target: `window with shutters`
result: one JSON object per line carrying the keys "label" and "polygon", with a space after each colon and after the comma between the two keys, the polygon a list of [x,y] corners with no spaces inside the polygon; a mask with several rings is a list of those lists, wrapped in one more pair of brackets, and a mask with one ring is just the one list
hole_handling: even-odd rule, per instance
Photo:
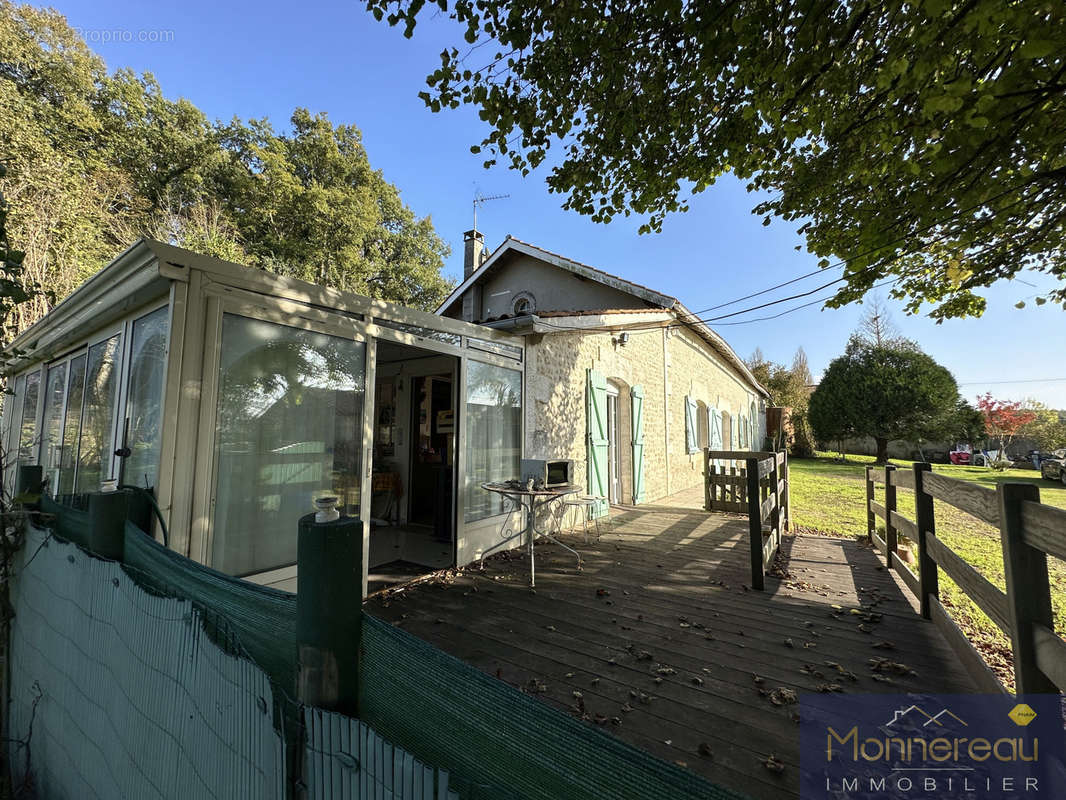
{"label": "window with shutters", "polygon": [[698,443],[698,435],[697,406],[695,401],[691,397],[685,396],[685,421],[686,451],[690,454],[698,452],[699,448]]}
{"label": "window with shutters", "polygon": [[697,446],[701,449],[709,446],[709,431],[708,408],[706,404],[701,401],[697,401]]}

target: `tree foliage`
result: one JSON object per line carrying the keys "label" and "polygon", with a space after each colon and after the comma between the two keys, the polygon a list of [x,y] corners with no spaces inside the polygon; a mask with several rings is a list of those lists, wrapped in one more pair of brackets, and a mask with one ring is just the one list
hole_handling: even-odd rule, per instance
{"label": "tree foliage", "polygon": [[[6,329],[9,318],[14,310],[23,304],[30,302],[36,297],[46,293],[41,287],[26,281],[24,266],[25,253],[12,245],[8,237],[7,222],[9,210],[5,196],[0,192],[0,331]],[[5,177],[7,167],[0,162],[0,178]]]}
{"label": "tree foliage", "polygon": [[1020,428],[1021,435],[1034,441],[1038,449],[1045,452],[1066,448],[1066,413],[1051,409],[1042,403],[1031,401],[1026,404],[1027,410],[1032,411],[1034,419]]}
{"label": "tree foliage", "polygon": [[[620,214],[647,215],[645,230],[658,230],[668,213],[687,210],[690,198],[729,172],[770,195],[753,209],[761,215],[795,221],[823,267],[834,257],[847,259],[846,282],[828,305],[852,303],[888,275],[895,280],[891,293],[916,313],[927,300],[936,319],[982,313],[986,303],[977,290],[1031,268],[1066,280],[1066,15],[1054,0],[919,0],[907,4],[835,0],[738,0],[729,3],[674,0],[560,0],[551,4],[529,0],[366,0],[369,11],[412,36],[419,16],[444,10],[460,27],[465,43],[445,49],[421,96],[432,111],[473,104],[490,130],[475,150],[526,174],[543,163],[552,164],[546,184],[566,197],[564,205],[605,223]],[[1066,303],[1066,285],[1036,300]]]}
{"label": "tree foliage", "polygon": [[791,367],[767,360],[758,347],[746,362],[754,377],[770,394],[771,401],[774,405],[789,408],[792,433],[785,445],[791,454],[798,456],[812,456],[814,450],[807,417],[808,404],[812,379],[805,350],[801,347],[796,350]]}
{"label": "tree foliage", "polygon": [[824,441],[834,441],[855,436],[870,436],[877,442],[877,461],[886,461],[888,441],[924,439],[936,434],[943,422],[957,408],[958,392],[956,381],[949,371],[927,355],[912,347],[875,346],[854,335],[844,355],[830,363],[810,399],[809,416],[817,437]]}
{"label": "tree foliage", "polygon": [[1007,448],[1015,436],[1026,426],[1032,423],[1036,418],[1036,413],[1020,401],[998,400],[989,393],[978,396],[977,408],[983,415],[987,434],[998,442],[1001,460],[1005,457]]}
{"label": "tree foliage", "polygon": [[[234,261],[413,306],[432,309],[451,287],[440,273],[448,249],[428,218],[418,218],[402,201],[398,190],[371,166],[357,127],[333,124],[323,115],[296,108],[287,131],[276,132],[267,120],[213,122],[188,99],[169,99],[151,75],[122,70],[111,73],[59,13],[0,1],[0,153],[11,154],[4,189],[12,205],[7,227],[26,252],[23,267],[27,283],[48,286],[60,300],[137,237],[147,236]],[[14,309],[11,322],[16,333],[48,311],[52,300],[42,294]]]}

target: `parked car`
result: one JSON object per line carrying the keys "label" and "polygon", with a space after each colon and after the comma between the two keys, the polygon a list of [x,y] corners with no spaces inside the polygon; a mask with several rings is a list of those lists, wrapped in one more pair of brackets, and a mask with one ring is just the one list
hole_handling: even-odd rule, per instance
{"label": "parked car", "polygon": [[1058,481],[1066,486],[1066,449],[1061,449],[1053,452],[1046,457],[1041,459],[1040,466],[1041,476],[1047,480]]}

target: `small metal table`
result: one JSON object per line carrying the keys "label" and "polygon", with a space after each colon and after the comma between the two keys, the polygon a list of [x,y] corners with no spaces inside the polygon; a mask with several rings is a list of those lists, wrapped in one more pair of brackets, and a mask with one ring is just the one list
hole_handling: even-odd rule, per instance
{"label": "small metal table", "polygon": [[516,510],[525,508],[527,516],[525,529],[504,539],[483,552],[480,561],[490,552],[501,547],[511,541],[524,535],[528,537],[528,545],[530,560],[530,586],[535,587],[534,546],[534,539],[539,535],[549,539],[575,555],[581,568],[581,556],[576,550],[564,544],[552,535],[550,531],[536,529],[536,512],[565,496],[579,492],[581,487],[571,484],[541,489],[533,489],[517,488],[510,484],[489,482],[481,484],[482,489],[502,495],[510,500]]}

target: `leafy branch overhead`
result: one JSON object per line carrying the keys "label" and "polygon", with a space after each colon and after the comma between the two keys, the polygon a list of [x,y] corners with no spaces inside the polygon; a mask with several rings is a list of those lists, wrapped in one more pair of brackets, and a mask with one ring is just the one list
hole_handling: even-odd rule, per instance
{"label": "leafy branch overhead", "polygon": [[[443,10],[462,27],[464,45],[446,48],[422,98],[433,111],[472,103],[490,130],[476,150],[525,174],[540,165],[550,166],[549,188],[566,196],[564,206],[603,222],[631,213],[646,216],[645,230],[658,230],[669,213],[687,210],[689,199],[731,172],[768,197],[753,209],[760,215],[798,221],[810,249],[825,267],[835,258],[847,259],[846,283],[828,304],[836,307],[856,300],[885,277],[895,279],[891,293],[916,313],[926,301],[937,319],[982,313],[986,302],[976,291],[1026,268],[1046,272],[1066,282],[1066,16],[1056,0],[919,0],[908,4],[804,0],[742,0],[719,2],[580,0],[438,0],[367,0],[370,12],[412,35],[419,16]],[[1058,286],[1035,301],[1066,303],[1066,286]]]}

